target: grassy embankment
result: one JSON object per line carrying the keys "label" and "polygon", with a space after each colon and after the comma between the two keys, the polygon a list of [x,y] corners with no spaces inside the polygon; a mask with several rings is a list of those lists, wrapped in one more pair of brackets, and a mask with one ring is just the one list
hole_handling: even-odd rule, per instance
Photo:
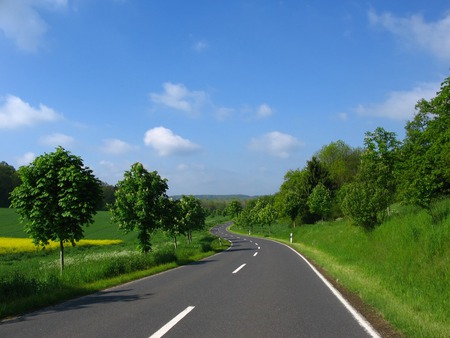
{"label": "grassy embankment", "polygon": [[[286,220],[272,227],[272,237],[288,244],[290,232],[293,232],[293,247],[320,266],[348,290],[359,295],[364,302],[371,305],[388,321],[407,337],[450,337],[450,198],[436,205],[434,212],[441,216],[441,222],[433,224],[429,215],[423,211],[410,207],[398,206],[394,207],[394,214],[384,223],[370,232],[348,224],[346,221],[326,222],[313,225],[303,225],[294,229],[290,228]],[[254,229],[253,234],[267,237],[268,230]],[[235,229],[245,234],[246,229]]]}
{"label": "grassy embankment", "polygon": [[[13,209],[0,209],[0,318],[16,315],[38,308],[97,291],[198,260],[218,252],[227,247],[227,242],[221,247],[218,240],[206,230],[193,233],[193,244],[188,245],[184,237],[180,236],[178,249],[175,250],[171,239],[158,231],[152,239],[153,252],[146,255],[140,254],[136,249],[137,244],[136,233],[123,234],[111,220],[108,212],[99,212],[95,217],[95,224],[85,228],[85,238],[74,247],[67,245],[65,251],[65,268],[64,275],[60,277],[59,266],[59,247],[42,250],[33,246],[18,221],[18,217]],[[216,218],[207,220],[208,228],[225,220]]]}

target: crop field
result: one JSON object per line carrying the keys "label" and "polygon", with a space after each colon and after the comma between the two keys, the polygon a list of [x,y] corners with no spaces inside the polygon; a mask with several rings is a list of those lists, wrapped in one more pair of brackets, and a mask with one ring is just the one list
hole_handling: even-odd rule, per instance
{"label": "crop field", "polygon": [[[64,274],[60,275],[59,243],[52,243],[44,248],[35,246],[24,230],[24,225],[19,222],[17,213],[12,209],[0,208],[0,300],[0,318],[16,315],[37,308],[57,303],[67,299],[82,295],[198,260],[225,249],[229,245],[220,242],[206,230],[194,232],[192,244],[188,244],[184,236],[178,238],[179,245],[176,251],[170,238],[162,231],[155,232],[151,239],[152,253],[145,255],[137,251],[137,235],[133,232],[126,234],[118,230],[117,225],[112,223],[108,212],[100,212],[96,215],[94,224],[84,228],[85,238],[72,247],[70,243],[65,243],[65,263]],[[207,219],[207,227],[218,223],[223,219]]]}

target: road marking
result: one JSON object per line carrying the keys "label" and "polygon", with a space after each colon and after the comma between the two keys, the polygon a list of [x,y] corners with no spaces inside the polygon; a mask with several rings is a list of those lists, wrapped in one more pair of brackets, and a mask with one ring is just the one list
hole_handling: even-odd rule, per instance
{"label": "road marking", "polygon": [[258,253],[259,252],[255,252],[253,256],[256,256]]}
{"label": "road marking", "polygon": [[280,243],[280,244],[285,246],[291,250],[306,262],[306,263],[313,271],[322,281],[329,289],[334,295],[352,315],[361,327],[363,327],[368,334],[373,338],[381,338],[380,334],[373,327],[364,317],[364,316],[359,313],[343,296],[313,265],[301,254],[286,244]]}
{"label": "road marking", "polygon": [[243,264],[231,273],[235,274],[245,266],[247,264]]}
{"label": "road marking", "polygon": [[188,306],[187,308],[180,313],[170,321],[162,327],[156,332],[152,335],[151,334],[150,338],[160,338],[164,335],[182,319],[191,311],[196,307],[194,306]]}
{"label": "road marking", "polygon": [[260,248],[261,247],[258,247],[258,251]]}
{"label": "road marking", "polygon": [[255,242],[255,245],[258,246],[258,243]]}

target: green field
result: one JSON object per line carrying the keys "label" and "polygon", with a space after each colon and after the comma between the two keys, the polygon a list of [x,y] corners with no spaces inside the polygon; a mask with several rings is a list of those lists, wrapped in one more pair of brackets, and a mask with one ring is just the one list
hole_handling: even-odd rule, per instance
{"label": "green field", "polygon": [[[206,230],[193,232],[193,242],[189,245],[182,235],[179,239],[179,247],[175,250],[171,240],[161,231],[156,231],[151,241],[153,251],[146,255],[138,253],[136,233],[123,234],[111,220],[108,212],[99,212],[95,217],[95,223],[85,229],[85,239],[119,239],[123,241],[119,244],[109,245],[65,246],[65,270],[61,277],[59,270],[59,252],[55,250],[36,248],[35,252],[6,253],[0,255],[0,318],[12,316],[78,296],[89,293],[195,261],[225,249],[229,243],[221,243]],[[14,210],[0,208],[0,237],[27,238]],[[207,226],[212,226],[225,219],[207,219]]]}
{"label": "green field", "polygon": [[[394,214],[384,223],[372,231],[366,231],[362,228],[350,225],[346,221],[328,222],[301,226],[294,229],[289,227],[290,222],[281,222],[271,228],[273,238],[289,243],[290,232],[293,232],[293,247],[320,266],[340,284],[357,295],[364,301],[372,306],[395,327],[408,337],[450,337],[450,199],[436,205],[434,211],[442,218],[441,222],[433,224],[429,214],[411,207],[393,206]],[[268,237],[268,229],[254,229],[253,234]],[[236,229],[246,234],[248,229]]]}

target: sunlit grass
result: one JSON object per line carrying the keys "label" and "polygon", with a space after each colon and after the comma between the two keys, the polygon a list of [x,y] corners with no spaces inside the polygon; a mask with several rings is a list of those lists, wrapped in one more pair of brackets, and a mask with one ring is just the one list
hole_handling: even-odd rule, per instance
{"label": "sunlit grass", "polygon": [[[24,238],[0,237],[0,254],[20,253],[25,252],[33,252],[41,249],[43,247],[37,246],[33,243],[32,239]],[[123,242],[122,240],[95,240],[83,239],[75,243],[78,246],[105,246],[110,245],[119,244]],[[44,249],[59,249],[59,242],[50,241],[48,245]]]}
{"label": "sunlit grass", "polygon": [[[440,222],[434,223],[430,215],[423,210],[398,205],[393,207],[394,214],[383,224],[368,232],[361,228],[349,224],[345,221],[327,222],[311,225],[305,225],[292,229],[287,223],[280,223],[272,227],[272,236],[286,243],[292,231],[294,242],[292,246],[324,269],[336,280],[373,307],[395,327],[408,337],[449,337],[450,327],[450,308],[448,302],[450,298],[450,198],[434,204],[434,212],[439,214]],[[253,234],[267,237],[267,229],[254,229]],[[247,229],[239,229],[245,233]]]}

